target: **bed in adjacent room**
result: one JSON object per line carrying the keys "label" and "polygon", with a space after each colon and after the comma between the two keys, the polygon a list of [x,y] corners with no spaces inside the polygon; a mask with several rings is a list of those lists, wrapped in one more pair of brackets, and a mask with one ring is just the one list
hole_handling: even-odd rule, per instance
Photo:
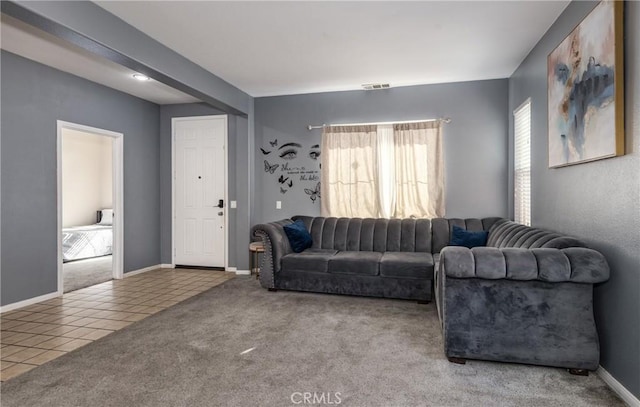
{"label": "bed in adjacent room", "polygon": [[113,237],[112,227],[113,215],[113,211],[109,209],[98,211],[98,223],[90,225],[63,228],[62,233],[62,248],[63,262],[85,259],[109,255],[112,255]]}

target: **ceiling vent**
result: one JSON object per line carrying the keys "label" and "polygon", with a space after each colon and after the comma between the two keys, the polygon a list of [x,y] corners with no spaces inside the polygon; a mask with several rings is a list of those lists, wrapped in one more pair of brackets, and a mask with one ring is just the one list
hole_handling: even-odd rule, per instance
{"label": "ceiling vent", "polygon": [[387,83],[376,83],[374,84],[363,84],[362,87],[365,90],[375,90],[386,89],[390,88],[390,85]]}

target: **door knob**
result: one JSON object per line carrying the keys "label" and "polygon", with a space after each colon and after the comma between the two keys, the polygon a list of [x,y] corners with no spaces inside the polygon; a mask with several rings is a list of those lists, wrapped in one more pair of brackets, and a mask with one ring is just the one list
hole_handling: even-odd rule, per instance
{"label": "door knob", "polygon": [[220,199],[217,206],[219,208],[223,208],[224,206],[224,200],[222,199]]}
{"label": "door knob", "polygon": [[221,210],[219,213],[218,211],[218,216],[223,216],[223,212]]}

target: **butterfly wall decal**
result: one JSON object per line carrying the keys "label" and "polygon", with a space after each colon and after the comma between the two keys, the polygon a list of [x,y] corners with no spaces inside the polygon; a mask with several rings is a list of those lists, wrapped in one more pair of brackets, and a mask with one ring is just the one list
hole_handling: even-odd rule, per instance
{"label": "butterfly wall decal", "polygon": [[265,172],[269,172],[270,174],[274,174],[277,169],[280,165],[278,164],[270,165],[267,160],[264,160],[264,164]]}
{"label": "butterfly wall decal", "polygon": [[318,182],[314,190],[309,189],[305,188],[304,190],[307,195],[309,195],[309,197],[314,204],[317,198],[321,198],[320,190],[321,184],[321,182]]}
{"label": "butterfly wall decal", "polygon": [[293,180],[290,180],[288,183],[289,188],[291,188],[293,185]]}
{"label": "butterfly wall decal", "polygon": [[272,147],[276,147],[278,144],[278,139],[273,140],[275,141],[269,141],[269,142]]}
{"label": "butterfly wall decal", "polygon": [[278,180],[280,184],[284,184],[288,179],[289,181],[289,177],[286,177],[285,179],[284,175],[281,175]]}
{"label": "butterfly wall decal", "polygon": [[273,151],[266,151],[265,149],[261,148],[260,149],[263,155],[267,155],[271,153]]}
{"label": "butterfly wall decal", "polygon": [[288,190],[284,189],[281,187],[280,188],[280,192],[281,194],[285,194]]}

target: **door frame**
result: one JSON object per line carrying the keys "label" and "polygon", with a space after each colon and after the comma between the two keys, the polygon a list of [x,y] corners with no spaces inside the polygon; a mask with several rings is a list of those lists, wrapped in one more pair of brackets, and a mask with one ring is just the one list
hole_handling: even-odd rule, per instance
{"label": "door frame", "polygon": [[116,132],[75,123],[57,120],[57,204],[58,260],[57,271],[58,295],[62,295],[64,291],[63,283],[62,230],[62,150],[62,135],[63,129],[74,130],[112,138],[113,142],[112,149],[112,195],[114,216],[113,227],[112,275],[115,280],[124,278],[123,255],[124,200],[123,177],[123,133]]}
{"label": "door frame", "polygon": [[202,116],[171,117],[171,218],[171,267],[175,268],[176,264],[175,260],[176,254],[176,207],[175,203],[176,199],[175,194],[176,169],[175,163],[176,159],[175,142],[175,131],[176,123],[183,121],[206,120],[212,119],[223,121],[224,135],[224,196],[225,205],[224,218],[224,226],[225,230],[224,237],[224,267],[225,271],[229,270],[228,262],[229,234],[229,212],[230,208],[228,196],[228,148],[229,142],[228,119],[228,115],[206,115]]}

